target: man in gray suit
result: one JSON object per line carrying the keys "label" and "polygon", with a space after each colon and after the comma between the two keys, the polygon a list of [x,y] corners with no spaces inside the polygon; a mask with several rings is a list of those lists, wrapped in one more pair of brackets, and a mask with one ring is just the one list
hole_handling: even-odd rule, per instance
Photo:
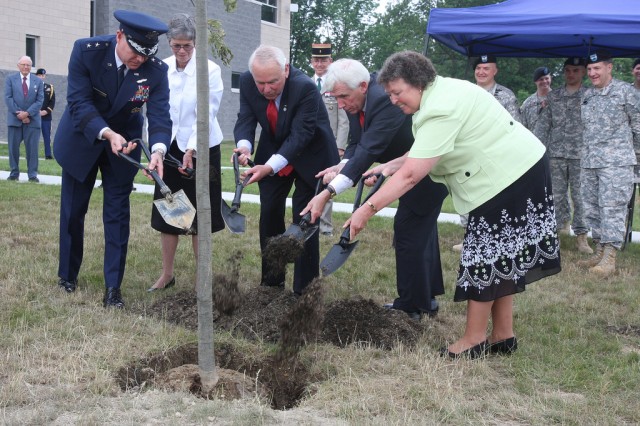
{"label": "man in gray suit", "polygon": [[24,140],[26,152],[28,175],[29,182],[39,182],[37,175],[38,171],[38,146],[41,123],[40,110],[44,97],[44,88],[42,80],[31,74],[32,61],[29,56],[22,56],[18,62],[19,73],[8,76],[5,81],[5,102],[7,106],[8,137],[10,172],[8,180],[18,181],[20,172],[19,167],[20,143]]}

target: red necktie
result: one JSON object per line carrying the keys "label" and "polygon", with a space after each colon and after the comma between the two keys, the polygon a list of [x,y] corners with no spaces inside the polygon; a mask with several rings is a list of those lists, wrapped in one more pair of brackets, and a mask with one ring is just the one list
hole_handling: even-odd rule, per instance
{"label": "red necktie", "polygon": [[27,98],[28,94],[28,87],[26,81],[27,76],[23,76],[22,87],[24,98]]}
{"label": "red necktie", "polygon": [[278,114],[278,111],[274,100],[270,100],[267,109],[266,113],[272,134],[275,135],[276,131],[276,127]]}
{"label": "red necktie", "polygon": [[[267,109],[266,113],[269,124],[270,130],[275,137],[278,111],[274,100],[270,100]],[[277,173],[280,176],[287,176],[293,172],[293,167],[289,164],[282,169]]]}
{"label": "red necktie", "polygon": [[364,129],[364,120],[365,118],[364,111],[360,111],[359,116],[359,120],[361,128]]}

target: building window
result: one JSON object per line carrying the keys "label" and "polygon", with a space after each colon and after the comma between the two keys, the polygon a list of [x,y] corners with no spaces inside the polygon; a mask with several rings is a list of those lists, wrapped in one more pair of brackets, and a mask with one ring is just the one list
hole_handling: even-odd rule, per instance
{"label": "building window", "polygon": [[240,72],[233,72],[232,70],[231,79],[231,91],[235,93],[238,93],[240,89]]}
{"label": "building window", "polygon": [[256,0],[261,3],[262,3],[261,20],[266,22],[277,23],[277,0]]}
{"label": "building window", "polygon": [[32,61],[32,66],[35,68],[37,65],[37,42],[38,38],[37,36],[27,35],[26,38],[26,44],[25,49],[26,55],[30,57]]}

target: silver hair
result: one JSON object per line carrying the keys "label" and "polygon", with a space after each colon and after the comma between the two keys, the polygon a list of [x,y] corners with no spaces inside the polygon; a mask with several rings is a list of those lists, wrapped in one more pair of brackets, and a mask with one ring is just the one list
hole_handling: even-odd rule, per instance
{"label": "silver hair", "polygon": [[282,71],[284,71],[287,61],[286,57],[283,51],[277,47],[265,45],[260,45],[251,55],[248,62],[249,69],[253,74],[253,66],[254,62],[258,62],[262,64],[268,63],[273,61],[277,63]]}
{"label": "silver hair", "polygon": [[363,64],[356,60],[344,58],[334,62],[328,67],[328,71],[324,78],[324,82],[323,91],[332,91],[335,84],[340,83],[347,85],[351,89],[355,89],[363,82],[369,83],[371,77],[369,72]]}
{"label": "silver hair", "polygon": [[168,26],[169,28],[166,34],[169,41],[173,39],[179,39],[190,40],[195,43],[196,39],[196,28],[194,19],[190,16],[184,13],[180,13],[173,16],[169,22]]}

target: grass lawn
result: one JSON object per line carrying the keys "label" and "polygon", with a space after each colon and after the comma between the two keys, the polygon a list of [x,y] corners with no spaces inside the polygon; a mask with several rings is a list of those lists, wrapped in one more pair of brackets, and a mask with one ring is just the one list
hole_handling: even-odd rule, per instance
{"label": "grass lawn", "polygon": [[[640,245],[632,244],[618,256],[618,273],[606,279],[597,279],[575,265],[583,257],[574,251],[574,237],[562,237],[562,273],[533,284],[515,299],[515,327],[521,348],[511,357],[492,357],[477,361],[447,361],[437,356],[437,348],[460,335],[464,327],[465,304],[451,302],[458,259],[449,247],[461,240],[462,228],[447,223],[438,227],[447,294],[442,297],[439,317],[428,321],[428,330],[415,348],[400,346],[390,351],[356,343],[345,348],[320,343],[308,345],[301,353],[302,360],[326,379],[313,384],[312,390],[294,410],[274,411],[261,399],[232,402],[199,399],[187,393],[144,390],[121,391],[114,378],[118,369],[134,360],[197,340],[194,332],[144,313],[162,295],[145,293],[158,276],[161,261],[158,234],[149,227],[150,195],[133,193],[130,246],[122,292],[129,308],[122,311],[104,310],[101,305],[103,240],[101,191],[94,192],[85,225],[85,253],[78,292],[69,295],[57,289],[59,187],[0,181],[0,289],[0,407],[3,424],[380,424],[528,424],[612,424],[640,424],[640,284]],[[327,302],[361,296],[381,304],[395,297],[395,268],[391,246],[391,219],[375,217],[361,236],[358,248],[340,270],[325,279]],[[226,230],[213,235],[213,273],[229,271],[226,260],[231,250],[241,250],[245,257],[239,271],[241,289],[248,292],[259,283],[258,205],[242,204],[248,228],[244,235],[232,235]],[[193,281],[195,264],[189,242],[182,238],[176,261],[177,288],[188,289]],[[261,341],[248,341],[224,332],[216,333],[216,345],[228,344],[247,352],[273,351],[273,347]],[[40,174],[60,174],[56,162],[42,161]],[[326,253],[335,240],[322,238],[321,253]],[[225,190],[231,191],[230,172],[225,171]],[[348,215],[335,213],[334,220],[340,224]],[[0,160],[0,169],[7,170],[7,160]],[[6,145],[0,145],[0,155],[6,155]],[[292,288],[290,272],[286,289]]]}

